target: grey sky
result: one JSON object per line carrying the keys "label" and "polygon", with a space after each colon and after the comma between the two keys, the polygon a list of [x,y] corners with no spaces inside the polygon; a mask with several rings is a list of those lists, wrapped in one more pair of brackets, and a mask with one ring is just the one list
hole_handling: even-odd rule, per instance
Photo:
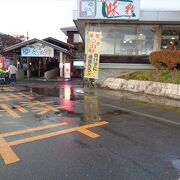
{"label": "grey sky", "polygon": [[[30,39],[35,37],[40,39],[51,36],[52,37],[65,41],[65,36],[60,30],[60,28],[69,26],[73,26],[73,15],[72,13],[73,9],[77,9],[77,0],[0,0],[0,18],[1,16],[0,25],[0,32],[11,34],[22,34],[26,35],[26,32],[29,32]],[[141,4],[141,9],[155,9],[172,10],[176,10],[180,11],[180,0],[140,0]]]}

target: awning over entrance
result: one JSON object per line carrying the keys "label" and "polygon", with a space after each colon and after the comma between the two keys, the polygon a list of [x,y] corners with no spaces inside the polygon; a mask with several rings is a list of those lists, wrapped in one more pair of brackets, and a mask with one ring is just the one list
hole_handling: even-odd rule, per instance
{"label": "awning over entrance", "polygon": [[40,40],[35,38],[21,43],[19,43],[18,44],[5,48],[4,51],[7,52],[12,51],[20,48],[25,47],[32,44],[36,43],[40,43],[47,46],[52,48],[56,50],[58,50],[65,53],[67,53],[69,52],[65,49],[55,45],[42,40]]}
{"label": "awning over entrance", "polygon": [[[59,67],[61,72],[63,68],[60,68],[59,64],[65,64],[66,61],[69,61],[69,59],[72,55],[72,51],[69,49],[74,47],[69,45],[71,44],[66,45],[70,48],[64,49],[66,48],[62,48],[65,47],[66,43],[63,43],[64,46],[62,47],[61,48],[60,43],[58,44],[52,43],[56,40],[54,39],[50,39],[54,41],[52,42],[48,42],[45,40],[40,40],[35,38],[30,40],[8,47],[3,50],[6,52],[11,52],[13,55],[13,61],[16,66],[17,66],[18,70],[18,72],[22,71],[26,76],[27,74],[27,78],[34,76],[35,77],[39,77],[52,70],[53,71],[49,73],[51,74],[54,73],[53,69],[57,69],[57,73],[55,74],[59,74],[59,70],[58,71]],[[61,75],[59,76],[63,76],[63,73],[60,73]],[[58,42],[57,39],[56,42]]]}

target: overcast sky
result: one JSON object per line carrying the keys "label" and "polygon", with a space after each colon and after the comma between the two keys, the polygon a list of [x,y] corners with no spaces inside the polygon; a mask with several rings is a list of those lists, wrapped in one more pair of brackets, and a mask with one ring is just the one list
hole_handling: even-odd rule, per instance
{"label": "overcast sky", "polygon": [[[13,34],[26,35],[26,32],[28,32],[31,39],[35,37],[40,39],[48,37],[53,37],[65,41],[65,35],[59,29],[63,27],[73,26],[73,15],[72,13],[73,9],[77,9],[77,0],[0,0],[0,32],[9,34]],[[155,9],[176,10],[180,11],[180,0],[140,0],[141,9]]]}

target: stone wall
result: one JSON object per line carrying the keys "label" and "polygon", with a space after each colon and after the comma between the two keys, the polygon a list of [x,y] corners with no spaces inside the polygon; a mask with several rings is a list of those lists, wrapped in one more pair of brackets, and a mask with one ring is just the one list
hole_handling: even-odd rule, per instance
{"label": "stone wall", "polygon": [[60,76],[59,74],[60,72],[59,68],[55,68],[57,69],[53,69],[45,72],[44,75],[45,78],[48,79],[56,78]]}
{"label": "stone wall", "polygon": [[102,87],[107,87],[111,89],[128,91],[132,92],[148,94],[160,96],[168,97],[176,99],[180,99],[180,85],[176,84],[166,83],[155,82],[149,81],[131,80],[126,80],[118,78],[107,78],[102,85]]}

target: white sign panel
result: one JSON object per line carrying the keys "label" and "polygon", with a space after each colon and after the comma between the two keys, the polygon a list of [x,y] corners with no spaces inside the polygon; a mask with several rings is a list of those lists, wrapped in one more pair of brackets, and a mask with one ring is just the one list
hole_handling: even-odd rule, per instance
{"label": "white sign panel", "polygon": [[71,77],[71,70],[70,66],[71,68],[70,63],[65,63],[64,68],[64,78],[67,79],[65,78],[70,79]]}
{"label": "white sign panel", "polygon": [[140,4],[140,0],[78,0],[78,19],[130,19],[135,20],[139,19]]}
{"label": "white sign panel", "polygon": [[40,43],[37,43],[21,48],[21,56],[24,57],[54,57],[54,49],[48,46],[44,45]]}
{"label": "white sign panel", "polygon": [[74,61],[73,64],[75,66],[82,66],[83,67],[84,66],[84,62],[82,61]]}

